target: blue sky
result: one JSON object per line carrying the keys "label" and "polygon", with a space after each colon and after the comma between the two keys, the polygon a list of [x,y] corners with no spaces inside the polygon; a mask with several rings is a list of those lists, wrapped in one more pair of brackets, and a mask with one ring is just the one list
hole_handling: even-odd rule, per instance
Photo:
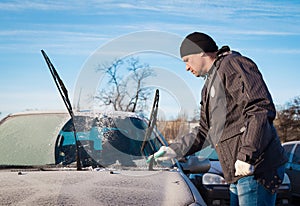
{"label": "blue sky", "polygon": [[[37,0],[1,0],[0,5],[0,95],[1,99],[0,106],[1,118],[9,113],[31,110],[62,110],[64,106],[40,52],[41,48],[45,50],[68,87],[71,99],[73,99],[74,88],[79,77],[80,72],[91,55],[102,46],[125,35],[143,31],[155,31],[164,32],[182,37],[193,31],[199,31],[207,33],[213,37],[219,46],[227,45],[254,60],[259,67],[269,88],[276,105],[282,105],[299,95],[300,81],[299,65],[300,47],[300,1],[294,0],[277,0],[273,1],[245,0],[214,1],[204,0],[197,1],[193,0],[146,1],[103,1],[97,0],[87,1],[67,0],[63,1]],[[204,81],[196,78],[184,71],[184,63],[173,59],[149,57],[145,59],[149,65],[162,67],[176,73],[186,82],[193,93],[197,101],[199,101],[199,93]]]}

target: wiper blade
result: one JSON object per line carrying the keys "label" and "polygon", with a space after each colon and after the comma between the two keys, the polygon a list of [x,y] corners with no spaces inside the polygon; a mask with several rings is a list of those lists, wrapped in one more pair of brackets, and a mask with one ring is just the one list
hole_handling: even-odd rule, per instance
{"label": "wiper blade", "polygon": [[[144,154],[144,150],[148,141],[149,140],[154,128],[156,125],[157,116],[158,110],[159,94],[159,90],[157,88],[155,95],[153,104],[152,109],[149,120],[147,129],[146,130],[145,135],[141,148],[141,154]],[[153,155],[152,153],[148,158],[151,158],[147,160],[147,164],[148,162],[149,164],[148,170],[153,170],[154,159],[153,157],[152,159]],[[153,144],[149,144],[151,148],[152,151],[155,151],[152,145]]]}
{"label": "wiper blade", "polygon": [[40,167],[37,166],[23,165],[0,165],[0,169],[36,169]]}
{"label": "wiper blade", "polygon": [[55,68],[46,54],[42,49],[41,51],[46,62],[48,66],[53,78],[56,85],[68,111],[71,117],[74,136],[75,140],[76,150],[76,156],[77,170],[81,170],[82,168],[80,160],[79,148],[79,144],[77,140],[75,125],[74,121],[75,121],[71,103],[70,102],[68,95],[68,92],[63,82],[59,76]]}
{"label": "wiper blade", "polygon": [[56,169],[58,168],[57,165],[52,165],[53,164],[49,165],[0,165],[0,170],[10,170],[12,172],[18,171],[16,172],[23,171],[42,171],[52,168],[56,168]]}
{"label": "wiper blade", "polygon": [[[150,118],[148,124],[148,129],[147,127],[145,135],[141,148],[142,154],[145,147],[145,146],[151,135],[156,124],[158,110],[159,94],[159,90],[157,89],[156,91],[154,100],[152,110],[150,116]],[[152,145],[151,146],[152,148]]]}

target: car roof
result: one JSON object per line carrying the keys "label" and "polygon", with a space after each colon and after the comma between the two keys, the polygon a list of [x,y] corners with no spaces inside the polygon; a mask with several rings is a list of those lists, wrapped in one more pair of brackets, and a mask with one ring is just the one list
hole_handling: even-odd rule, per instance
{"label": "car roof", "polygon": [[290,142],[286,142],[282,143],[282,145],[286,145],[295,144],[300,144],[300,141],[288,141]]}
{"label": "car roof", "polygon": [[[89,110],[85,110],[83,111],[75,111],[74,114],[75,116],[79,115],[88,116],[96,116],[100,115],[118,117],[130,117],[145,118],[145,116],[141,113],[130,112],[124,111],[107,111]],[[29,115],[48,114],[64,114],[68,115],[68,112],[59,110],[42,110],[44,111],[37,110],[27,111],[13,113],[9,114],[0,121],[8,117],[14,116]]]}

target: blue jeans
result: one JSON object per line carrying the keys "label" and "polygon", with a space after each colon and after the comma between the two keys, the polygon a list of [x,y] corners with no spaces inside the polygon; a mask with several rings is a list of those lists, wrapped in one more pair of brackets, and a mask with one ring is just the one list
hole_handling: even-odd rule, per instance
{"label": "blue jeans", "polygon": [[264,188],[258,181],[254,179],[254,176],[247,176],[238,180],[237,183],[231,184],[230,185],[230,205],[233,206],[271,206],[275,205],[276,199],[276,193],[274,194]]}

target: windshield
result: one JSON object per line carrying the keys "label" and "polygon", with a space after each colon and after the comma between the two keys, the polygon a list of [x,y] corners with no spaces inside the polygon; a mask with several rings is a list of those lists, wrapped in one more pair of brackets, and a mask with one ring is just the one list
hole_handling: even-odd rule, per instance
{"label": "windshield", "polygon": [[199,151],[200,152],[195,153],[195,155],[203,158],[206,158],[213,161],[218,161],[218,156],[216,150],[212,147],[210,146],[212,145],[210,145],[206,147]]}
{"label": "windshield", "polygon": [[[123,118],[117,117],[114,118],[110,117],[99,117],[76,116],[75,121],[76,135],[79,146],[79,153],[83,166],[104,167],[117,166],[136,167],[147,166],[145,165],[140,165],[145,162],[145,157],[149,156],[159,149],[162,143],[155,130],[152,134],[143,151],[140,150],[143,143],[147,126],[144,120],[134,117],[127,117]],[[71,120],[69,120],[60,132],[56,142],[55,153],[55,158],[56,164],[68,165],[76,161],[76,149],[73,126]]]}
{"label": "windshield", "polygon": [[[126,114],[122,116],[114,115],[85,115],[75,116],[74,121],[80,161],[83,167],[127,168],[142,169],[148,169],[149,165],[146,161],[148,157],[158,150],[162,145],[166,145],[166,141],[156,129],[153,130],[142,151],[141,148],[144,140],[147,127],[147,122],[142,118]],[[0,139],[2,143],[0,147],[0,166],[37,166],[76,167],[76,148],[74,132],[72,121],[66,113],[44,113],[42,114],[31,114],[13,115],[1,121],[0,128]],[[165,166],[155,164],[154,167],[160,168]],[[166,165],[170,166],[171,163]]]}

